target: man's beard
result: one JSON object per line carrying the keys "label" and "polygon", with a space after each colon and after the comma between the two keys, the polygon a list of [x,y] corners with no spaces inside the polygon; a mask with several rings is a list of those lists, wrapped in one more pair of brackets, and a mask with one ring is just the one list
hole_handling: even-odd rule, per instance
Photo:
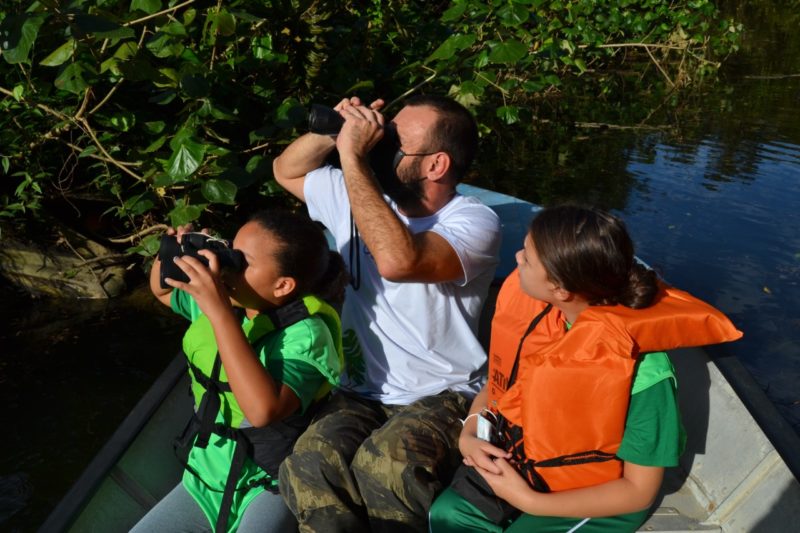
{"label": "man's beard", "polygon": [[408,170],[400,170],[402,176],[398,176],[397,168],[387,172],[381,172],[378,176],[378,180],[385,194],[391,198],[403,211],[411,211],[419,207],[424,196],[424,192],[422,183],[426,178],[420,177],[421,171],[421,163]]}

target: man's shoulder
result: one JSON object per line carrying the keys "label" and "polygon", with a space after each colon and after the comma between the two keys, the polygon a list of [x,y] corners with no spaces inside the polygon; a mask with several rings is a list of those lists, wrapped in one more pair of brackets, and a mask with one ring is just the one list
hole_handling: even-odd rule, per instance
{"label": "man's shoulder", "polygon": [[488,224],[495,224],[499,229],[499,218],[495,211],[484,203],[477,197],[464,195],[457,193],[452,200],[442,208],[438,214],[442,219],[464,217],[485,221]]}
{"label": "man's shoulder", "polygon": [[306,181],[312,181],[325,180],[325,182],[329,182],[332,180],[343,180],[343,174],[340,168],[335,167],[331,165],[325,165],[316,169],[312,170],[306,174]]}

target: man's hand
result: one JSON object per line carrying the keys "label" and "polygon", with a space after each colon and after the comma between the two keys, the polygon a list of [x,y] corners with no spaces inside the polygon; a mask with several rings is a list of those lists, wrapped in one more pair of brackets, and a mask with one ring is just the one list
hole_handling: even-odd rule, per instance
{"label": "man's hand", "polygon": [[[273,160],[273,173],[276,180],[282,187],[301,201],[305,201],[304,182],[307,174],[323,165],[326,158],[337,145],[335,139],[330,136],[309,133],[297,139],[286,148],[280,156]],[[345,110],[354,107],[361,107],[362,103],[358,97],[350,97],[342,100],[333,108],[344,117]],[[368,109],[376,112],[384,106],[383,100],[379,99],[371,103]]]}
{"label": "man's hand", "polygon": [[[341,114],[347,107],[351,107],[353,106],[358,107],[363,105],[359,97],[344,98],[333,108]],[[380,99],[377,99],[368,106],[370,110],[379,111],[381,110],[384,104],[384,100]]]}
{"label": "man's hand", "polygon": [[365,157],[384,135],[384,117],[380,112],[372,108],[359,105],[346,104],[342,101],[340,112],[345,121],[336,139],[336,145],[341,157],[351,155],[361,159]]}

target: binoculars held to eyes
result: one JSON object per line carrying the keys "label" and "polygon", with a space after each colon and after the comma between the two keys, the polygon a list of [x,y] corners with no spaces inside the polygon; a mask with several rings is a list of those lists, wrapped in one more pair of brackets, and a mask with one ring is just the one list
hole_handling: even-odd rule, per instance
{"label": "binoculars held to eyes", "polygon": [[242,252],[231,248],[227,241],[197,232],[184,233],[179,243],[175,235],[166,235],[162,236],[158,253],[158,257],[161,261],[160,284],[162,288],[167,289],[172,288],[163,281],[168,278],[178,281],[188,282],[189,278],[173,261],[174,257],[190,256],[197,259],[207,267],[209,263],[208,259],[199,254],[200,250],[206,249],[212,251],[217,257],[221,268],[233,272],[239,272],[244,268],[245,262]]}
{"label": "binoculars held to eyes", "polygon": [[[394,123],[388,122],[384,125],[384,134],[380,141],[374,146],[369,155],[370,165],[375,172],[379,179],[393,178],[395,169],[394,160],[400,147],[400,143]],[[310,132],[323,135],[337,135],[344,124],[344,118],[333,108],[317,104],[312,104],[308,116],[308,124]]]}

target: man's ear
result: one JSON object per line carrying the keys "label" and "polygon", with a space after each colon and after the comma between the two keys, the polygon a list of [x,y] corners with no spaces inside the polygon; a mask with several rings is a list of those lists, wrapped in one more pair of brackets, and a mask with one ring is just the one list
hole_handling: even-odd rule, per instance
{"label": "man's ear", "polygon": [[295,290],[296,286],[296,280],[291,277],[284,276],[277,279],[274,288],[274,294],[276,298],[281,298],[289,295]]}
{"label": "man's ear", "polygon": [[447,176],[452,163],[450,155],[442,151],[443,152],[438,152],[429,158],[429,162],[426,169],[427,178],[432,181],[438,181]]}

